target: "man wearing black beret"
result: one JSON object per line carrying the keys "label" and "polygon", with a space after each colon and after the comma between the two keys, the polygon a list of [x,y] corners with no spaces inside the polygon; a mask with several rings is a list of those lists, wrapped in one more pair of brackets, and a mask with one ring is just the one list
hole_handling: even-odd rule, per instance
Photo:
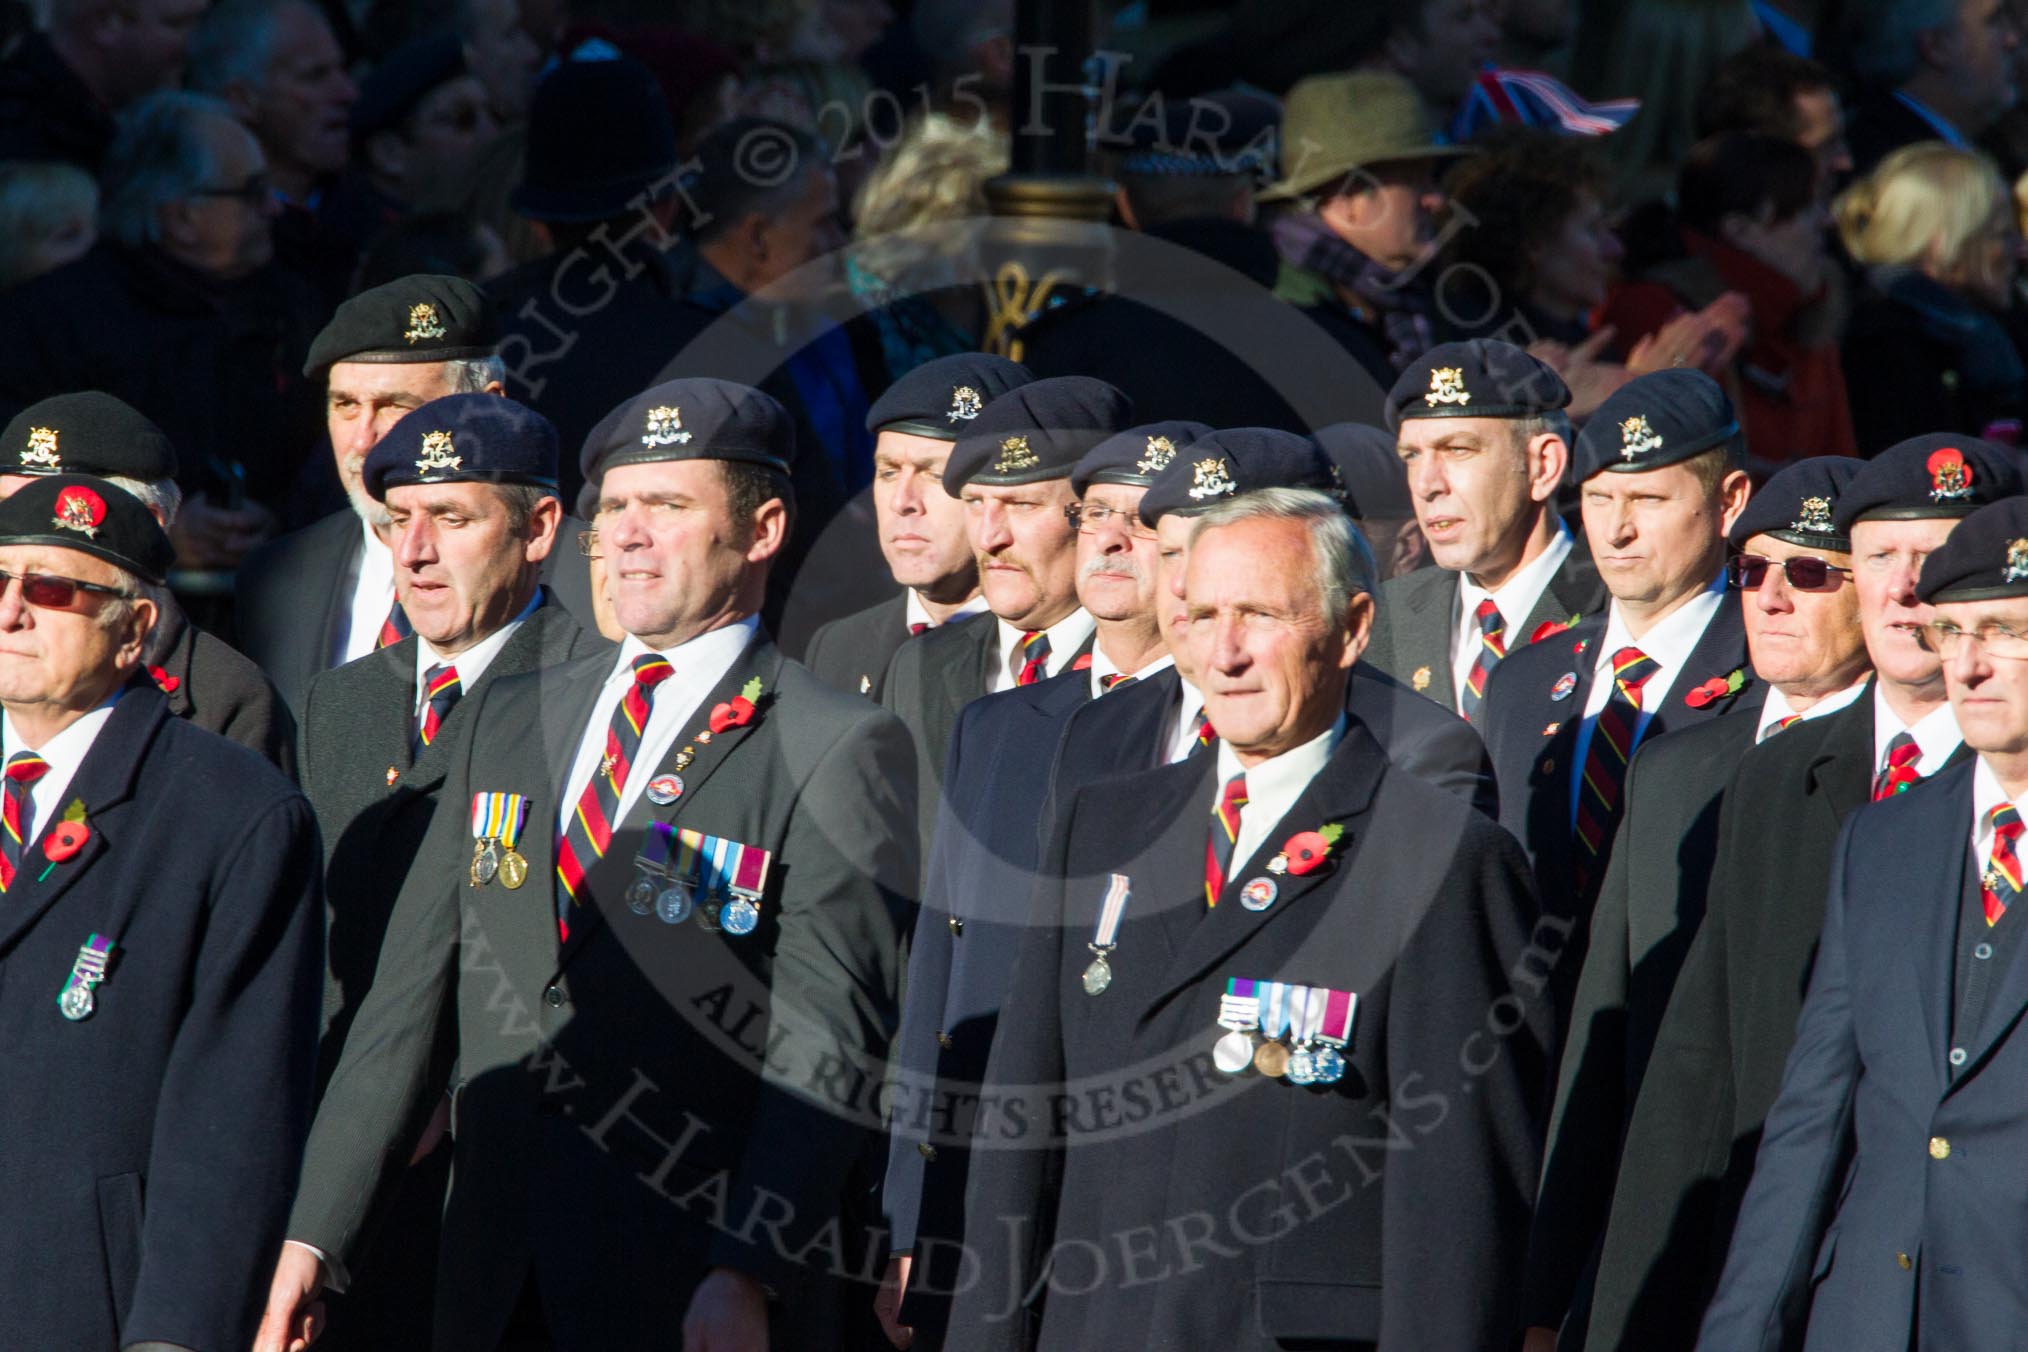
{"label": "man wearing black beret", "polygon": [[[1682,965],[1626,1135],[1625,1159],[1640,1163],[1621,1172],[1601,1255],[1591,1328],[1609,1344],[1684,1348],[1718,1272],[1758,1139],[1795,1037],[1801,1001],[1822,935],[1824,884],[1842,823],[1871,799],[1897,796],[1969,756],[1947,697],[1941,663],[1920,632],[1934,615],[1916,592],[1923,565],[1973,510],[2024,491],[2018,451],[1944,433],[1912,438],[1865,462],[1834,503],[1834,523],[1852,540],[1859,616],[1874,677],[1869,695],[1818,722],[1807,722],[1747,753],[1740,762],[1722,815],[1707,916]],[[1779,832],[1767,830],[1765,803],[1786,803]]]}
{"label": "man wearing black beret", "polygon": [[[351,506],[257,549],[239,571],[236,616],[238,640],[300,717],[311,680],[319,673],[405,638],[413,629],[396,600],[386,510],[363,488],[363,464],[372,447],[399,419],[433,399],[456,393],[502,394],[504,367],[497,353],[499,329],[493,308],[479,288],[460,278],[419,273],[363,292],[342,304],[311,346],[304,373],[327,384],[326,423],[338,477]],[[542,579],[584,624],[593,624],[587,565],[573,550],[550,555]],[[567,541],[584,525],[570,517],[560,528]]]}
{"label": "man wearing black beret", "polygon": [[[1838,532],[1833,513],[1862,462],[1846,457],[1818,457],[1791,463],[1754,494],[1729,533],[1728,583],[1741,593],[1749,657],[1767,692],[1762,704],[1643,742],[1627,770],[1624,813],[1596,906],[1560,1074],[1542,1188],[1538,1194],[1528,1302],[1534,1326],[1557,1329],[1574,1308],[1581,1325],[1591,1292],[1581,1276],[1604,1231],[1623,1125],[1634,1105],[1678,970],[1704,916],[1727,788],[1748,749],[1845,709],[1864,695],[1869,674],[1849,539]],[[1745,816],[1763,828],[1769,797],[1750,787],[1739,804]],[[1624,1167],[1637,1172],[1647,1161],[1629,1157]]]}
{"label": "man wearing black beret", "polygon": [[979,593],[977,564],[965,536],[963,507],[941,486],[942,473],[958,436],[970,427],[988,402],[1034,378],[1024,366],[993,354],[966,353],[931,359],[898,380],[871,406],[866,425],[875,436],[872,503],[880,550],[901,594],[865,610],[826,623],[811,635],[803,659],[813,672],[839,688],[880,700],[891,658],[908,638],[985,609]]}
{"label": "man wearing black beret", "polygon": [[246,1347],[287,1211],[309,1118],[322,961],[316,828],[309,805],[280,772],[253,752],[174,717],[141,666],[172,546],[147,507],[99,479],[64,473],[40,478],[0,504],[0,903],[0,1019],[10,1031],[0,1082],[0,1270],[15,1274],[0,1305],[0,1346],[209,1350]]}
{"label": "man wearing black beret", "polygon": [[1116,388],[1091,378],[1066,375],[1018,386],[988,404],[958,440],[945,466],[944,490],[964,503],[967,538],[980,572],[981,590],[991,613],[939,629],[895,653],[882,701],[908,725],[917,746],[923,841],[931,835],[952,727],[962,706],[982,695],[1036,683],[1070,667],[1090,651],[1095,621],[1077,602],[1075,531],[1064,510],[1075,502],[1070,475],[1087,450],[1132,425],[1133,406]]}
{"label": "man wearing black beret", "polygon": [[1381,582],[1424,567],[1431,562],[1428,545],[1415,514],[1404,463],[1397,452],[1397,438],[1383,428],[1362,423],[1340,422],[1318,428],[1311,435],[1340,472],[1347,496],[1348,511],[1374,551]]}
{"label": "man wearing black beret", "polygon": [[1591,907],[1609,860],[1621,811],[1626,764],[1641,741],[1761,700],[1766,690],[1749,668],[1740,600],[1725,584],[1726,536],[1750,494],[1736,417],[1720,386],[1700,373],[1678,369],[1636,378],[1604,402],[1578,438],[1576,477],[1590,552],[1613,599],[1606,611],[1503,659],[1488,681],[1483,727],[1501,786],[1501,820],[1528,849],[1536,865],[1547,923],[1570,926],[1553,977],[1560,1015],[1566,1015],[1579,971]]}
{"label": "man wearing black beret", "polygon": [[[837,1345],[842,1276],[822,1260],[848,1198],[847,1177],[881,1111],[848,1086],[879,1084],[894,1018],[901,917],[918,876],[912,753],[902,724],[870,702],[833,690],[779,653],[756,619],[769,566],[791,529],[792,428],[780,404],[750,387],[701,378],[657,385],[609,414],[586,445],[620,648],[490,683],[449,746],[439,803],[394,908],[375,974],[318,1111],[259,1349],[283,1349],[317,1291],[351,1271],[424,1122],[449,1088],[458,1152],[439,1251],[434,1346],[453,1352],[537,1345],[570,1352],[665,1345],[825,1348]],[[460,452],[436,442],[419,458],[440,465]]]}
{"label": "man wearing black beret", "polygon": [[498,133],[484,86],[466,64],[464,44],[456,32],[441,30],[412,38],[377,60],[360,86],[360,99],[351,109],[350,121],[359,164],[377,209],[393,219],[467,170]]}
{"label": "man wearing black beret", "polygon": [[2028,799],[2028,500],[2016,495],[1973,513],[1924,561],[1916,597],[1935,611],[1922,634],[1941,659],[1945,686],[1974,761],[1948,769],[1915,791],[1859,809],[1833,849],[1822,935],[1798,1026],[1699,1347],[1718,1350],[1781,1340],[1803,1348],[2004,1346],[2028,1318],[2028,1300],[2009,1239],[2027,1196],[2006,1164],[2028,1141],[2028,1032],[2020,1021],[2028,995],[2023,825]]}
{"label": "man wearing black beret", "polygon": [[[388,508],[397,593],[415,631],[408,637],[316,677],[305,700],[301,774],[324,840],[329,933],[320,1086],[336,1064],[351,1023],[369,989],[394,903],[435,813],[455,741],[483,691],[502,679],[606,650],[604,640],[583,630],[538,580],[542,564],[557,547],[562,511],[555,497],[556,437],[546,419],[512,401],[487,394],[462,394],[431,401],[403,418],[368,452],[363,473],[365,491]],[[441,1148],[402,1182],[380,1241],[332,1312],[332,1347],[387,1347],[429,1321],[436,1242],[449,1158]]]}
{"label": "man wearing black beret", "polygon": [[1395,427],[1417,522],[1436,565],[1384,585],[1370,653],[1382,670],[1475,722],[1481,721],[1487,678],[1507,655],[1602,608],[1608,598],[1584,542],[1574,537],[1553,508],[1569,459],[1569,425],[1562,413],[1570,393],[1553,370],[1513,345],[1483,339],[1440,345],[1405,370],[1389,395],[1389,426]]}
{"label": "man wearing black beret", "polygon": [[[157,426],[121,401],[107,394],[89,392],[54,396],[24,409],[0,434],[0,498],[57,472],[98,476],[142,501],[166,531],[173,526],[182,504],[175,449]],[[142,660],[145,669],[164,694],[171,713],[261,753],[291,777],[295,772],[295,726],[285,705],[260,668],[235,649],[191,623],[166,588],[151,594],[159,613]]]}

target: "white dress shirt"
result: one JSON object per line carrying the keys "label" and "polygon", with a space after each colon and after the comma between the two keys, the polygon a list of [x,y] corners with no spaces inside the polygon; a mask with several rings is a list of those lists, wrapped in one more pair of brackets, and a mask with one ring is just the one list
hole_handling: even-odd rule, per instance
{"label": "white dress shirt", "polygon": [[[1121,674],[1120,669],[1104,651],[1102,645],[1095,643],[1092,652],[1092,661],[1088,673],[1091,695],[1095,699],[1108,692],[1104,678]],[[1158,657],[1144,664],[1130,675],[1136,680],[1150,677],[1173,665],[1173,656],[1165,652]]]}
{"label": "white dress shirt", "polygon": [[1874,696],[1874,724],[1873,771],[1875,778],[1886,763],[1888,743],[1898,734],[1907,730],[1912,736],[1921,754],[1914,766],[1918,774],[1925,779],[1937,773],[1956,752],[1963,739],[1948,700],[1923,717],[1912,727],[1906,727],[1886,702],[1877,684]]}
{"label": "white dress shirt", "polygon": [[[1325,733],[1287,752],[1245,770],[1247,801],[1240,811],[1240,826],[1231,858],[1228,882],[1245,866],[1335,752],[1347,728],[1347,718],[1342,712]],[[1227,782],[1243,770],[1230,744],[1220,741],[1217,751],[1217,766],[1211,808],[1214,812]],[[1325,824],[1320,822],[1299,824],[1296,830],[1314,830]]]}
{"label": "white dress shirt", "polygon": [[335,638],[336,651],[332,658],[332,665],[342,665],[375,650],[381,629],[395,601],[394,570],[391,551],[362,519],[359,523],[364,541],[351,578],[351,598],[347,628]]}
{"label": "white dress shirt", "polygon": [[[1595,665],[1571,763],[1569,792],[1570,818],[1574,828],[1583,771],[1597,717],[1613,694],[1612,654],[1631,645],[1657,664],[1641,688],[1641,707],[1633,729],[1636,748],[1654,711],[1672,696],[1673,685],[1725,598],[1725,581],[1722,573],[1714,582],[1655,625],[1638,641],[1632,638],[1617,600],[1610,605],[1607,627],[1595,655]],[[1729,673],[1696,673],[1699,679]]]}
{"label": "white dress shirt", "polygon": [[[671,663],[673,673],[654,688],[649,718],[630,772],[621,790],[618,807],[621,820],[641,797],[650,778],[678,742],[705,725],[704,700],[719,683],[758,630],[758,618],[752,616],[701,635],[659,654]],[[633,662],[651,650],[639,638],[629,635],[622,645],[583,731],[559,805],[556,828],[560,836],[605,753],[607,733],[616,709],[634,682]]]}
{"label": "white dress shirt", "polygon": [[912,634],[915,625],[920,624],[931,630],[942,624],[954,623],[986,610],[986,603],[982,594],[976,594],[955,609],[942,621],[935,620],[924,605],[918,592],[911,587],[905,590],[905,615],[906,623]]}
{"label": "white dress shirt", "polygon": [[[1095,621],[1091,615],[1080,607],[1045,630],[1050,646],[1043,673],[1045,677],[1057,675],[1073,660],[1076,651],[1095,630]],[[1026,631],[996,616],[999,641],[999,660],[988,665],[986,693],[995,693],[1016,687],[1023,660],[1020,654],[1020,645]]]}
{"label": "white dress shirt", "polygon": [[[83,760],[110,718],[117,700],[114,696],[87,713],[38,747],[30,748],[17,729],[10,715],[0,710],[0,744],[8,758],[24,750],[32,750],[48,764],[48,770],[29,787],[20,828],[24,847],[23,868],[27,867],[26,847],[34,843],[41,826],[62,814],[65,795]],[[88,811],[96,805],[86,804]]]}
{"label": "white dress shirt", "polygon": [[2028,812],[2024,812],[2021,804],[2011,800],[1984,758],[1979,756],[1974,770],[1971,833],[1972,847],[1980,876],[1990,864],[1995,832],[1988,819],[1991,810],[2004,804],[2012,804],[2027,822]]}
{"label": "white dress shirt", "polygon": [[[1781,689],[1770,683],[1760,714],[1755,737],[1756,745],[1774,735],[1778,722],[1797,713]],[[1850,686],[1821,699],[1800,715],[1800,721],[1812,721],[1838,711],[1854,703],[1865,688],[1868,677],[1863,675]]]}
{"label": "white dress shirt", "polygon": [[521,625],[541,604],[542,592],[539,586],[530,601],[516,616],[494,633],[456,656],[447,657],[441,654],[424,638],[417,635],[415,697],[412,712],[419,720],[427,700],[427,672],[433,666],[448,664],[458,672],[460,695],[468,694]]}
{"label": "white dress shirt", "polygon": [[1454,615],[1453,670],[1453,689],[1462,695],[1481,646],[1476,610],[1482,601],[1491,598],[1499,609],[1504,625],[1504,648],[1510,653],[1525,645],[1528,635],[1521,629],[1535,609],[1552,578],[1571,554],[1574,544],[1569,528],[1558,518],[1556,536],[1543,552],[1514,573],[1496,592],[1483,589],[1462,572],[1458,574],[1458,613]]}
{"label": "white dress shirt", "polygon": [[1186,758],[1196,749],[1195,729],[1198,718],[1204,707],[1203,695],[1193,684],[1179,675],[1179,698],[1163,744],[1163,764],[1171,764]]}

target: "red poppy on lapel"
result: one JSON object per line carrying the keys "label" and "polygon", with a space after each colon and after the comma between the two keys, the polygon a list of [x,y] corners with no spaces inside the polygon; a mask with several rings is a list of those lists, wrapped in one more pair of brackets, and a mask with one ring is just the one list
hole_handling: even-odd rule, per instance
{"label": "red poppy on lapel", "polygon": [[180,678],[170,675],[163,667],[150,665],[147,669],[150,676],[159,689],[166,694],[173,693],[180,688]]}
{"label": "red poppy on lapel", "polygon": [[1286,861],[1286,872],[1292,876],[1302,876],[1314,871],[1324,863],[1333,847],[1342,834],[1342,826],[1335,823],[1324,826],[1321,830],[1299,832],[1284,843],[1281,852]]}
{"label": "red poppy on lapel", "polygon": [[1684,701],[1691,708],[1700,709],[1706,707],[1715,701],[1736,693],[1744,686],[1746,679],[1743,668],[1735,670],[1726,676],[1709,678],[1685,694]]}
{"label": "red poppy on lapel", "polygon": [[82,821],[66,820],[57,824],[50,832],[44,843],[43,849],[46,856],[52,863],[61,863],[75,856],[83,847],[90,837],[89,827]]}

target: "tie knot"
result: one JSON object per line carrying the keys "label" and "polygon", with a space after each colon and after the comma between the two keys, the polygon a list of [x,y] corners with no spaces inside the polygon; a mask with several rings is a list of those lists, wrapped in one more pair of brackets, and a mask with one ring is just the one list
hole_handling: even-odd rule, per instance
{"label": "tie knot", "polygon": [[1235,775],[1225,783],[1221,797],[1221,806],[1230,809],[1242,807],[1248,802],[1244,772]]}
{"label": "tie knot", "polygon": [[1481,632],[1489,635],[1504,630],[1504,618],[1495,601],[1487,597],[1479,603],[1475,611],[1476,619]]}
{"label": "tie knot", "polygon": [[925,632],[929,626],[926,622],[916,621],[918,622],[912,622],[908,625],[910,637],[918,636]]}
{"label": "tie knot", "polygon": [[1123,684],[1130,683],[1137,678],[1130,674],[1114,672],[1101,675],[1099,679],[1102,690],[1109,691]]}
{"label": "tie knot", "polygon": [[1614,652],[1611,659],[1616,682],[1630,692],[1637,692],[1657,669],[1658,663],[1636,647],[1626,646]]}
{"label": "tie knot", "polygon": [[429,697],[433,698],[459,685],[460,679],[454,665],[446,664],[438,664],[428,668],[425,673],[425,685]]}
{"label": "tie knot", "polygon": [[652,688],[673,675],[673,666],[659,654],[647,653],[633,660],[634,682],[644,687]]}
{"label": "tie knot", "polygon": [[2011,803],[2002,803],[1990,809],[1987,814],[1987,823],[2000,838],[2011,841],[2022,833],[2023,823],[2019,814]]}
{"label": "tie knot", "polygon": [[1887,752],[1887,763],[1889,767],[1896,768],[1908,767],[1920,760],[1922,754],[1921,749],[1909,733],[1904,731],[1889,741]]}
{"label": "tie knot", "polygon": [[49,769],[48,763],[34,752],[22,751],[9,756],[5,766],[6,777],[15,784],[29,785],[40,779]]}

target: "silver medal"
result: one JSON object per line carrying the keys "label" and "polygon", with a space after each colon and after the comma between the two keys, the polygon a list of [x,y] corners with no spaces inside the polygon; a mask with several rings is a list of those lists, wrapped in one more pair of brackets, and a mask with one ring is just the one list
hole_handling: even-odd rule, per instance
{"label": "silver medal", "polygon": [[1082,974],[1082,987],[1089,996],[1101,995],[1111,984],[1112,974],[1105,955],[1101,952]]}
{"label": "silver medal", "polygon": [[654,913],[657,888],[655,881],[646,875],[637,876],[624,895],[625,901],[630,911],[637,915],[646,916]]}
{"label": "silver medal", "polygon": [[95,1008],[95,999],[91,983],[80,980],[63,992],[60,998],[60,1010],[65,1018],[72,1021],[81,1021],[91,1016]]}
{"label": "silver medal", "polygon": [[1299,1047],[1291,1054],[1287,1078],[1293,1083],[1299,1085],[1307,1085],[1315,1082],[1314,1054],[1309,1048]]}
{"label": "silver medal", "polygon": [[1333,1048],[1323,1047],[1312,1054],[1312,1083],[1331,1084],[1342,1080],[1346,1067],[1344,1057]]}
{"label": "silver medal", "polygon": [[749,934],[756,928],[759,917],[758,907],[750,900],[744,897],[735,897],[721,906],[719,918],[720,926],[725,932],[737,936]]}
{"label": "silver medal", "polygon": [[665,923],[673,925],[688,919],[695,909],[691,888],[685,883],[676,883],[659,891],[654,898],[654,913]]}
{"label": "silver medal", "polygon": [[481,885],[487,885],[497,876],[500,862],[497,847],[489,838],[483,845],[472,866],[472,873]]}
{"label": "silver medal", "polygon": [[1252,1062],[1255,1046],[1249,1033],[1235,1030],[1227,1033],[1218,1040],[1213,1049],[1213,1061],[1217,1069],[1228,1075],[1241,1074]]}

